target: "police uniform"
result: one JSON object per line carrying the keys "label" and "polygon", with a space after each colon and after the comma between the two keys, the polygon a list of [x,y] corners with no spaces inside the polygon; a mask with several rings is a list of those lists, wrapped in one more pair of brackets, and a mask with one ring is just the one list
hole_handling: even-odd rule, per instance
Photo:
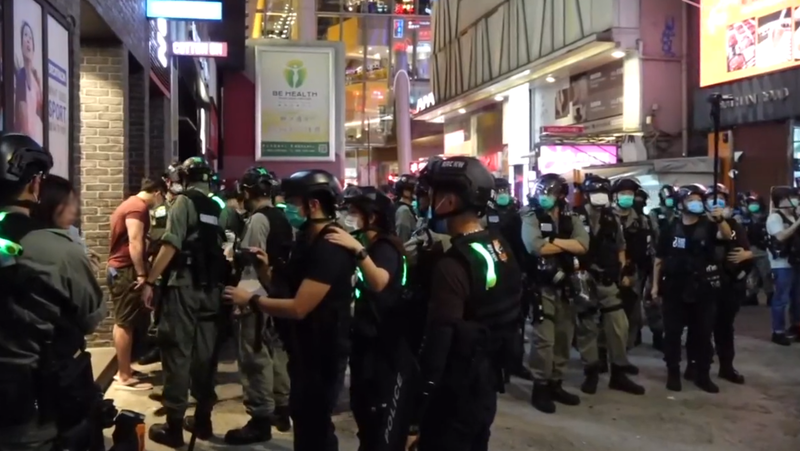
{"label": "police uniform", "polygon": [[649,219],[630,209],[626,215],[617,210],[617,215],[622,226],[625,238],[625,247],[626,257],[631,267],[626,271],[632,285],[621,290],[621,295],[626,298],[623,302],[629,323],[628,342],[628,347],[633,348],[641,331],[643,321],[642,314],[642,295],[646,281],[652,267],[651,250],[652,242],[652,235]]}
{"label": "police uniform", "polygon": [[[646,282],[644,290],[644,309],[645,319],[653,337],[653,346],[659,350],[663,350],[663,333],[664,329],[661,305],[653,300],[651,292],[653,282],[651,277]],[[661,234],[668,233],[672,223],[677,217],[674,209],[664,206],[659,206],[651,210],[648,215],[650,219],[650,227],[652,232],[654,246],[658,241]]]}
{"label": "police uniform", "polygon": [[[767,215],[763,213],[744,212],[740,217],[740,221],[745,230],[753,255],[753,271],[756,275],[766,296],[768,305],[770,305],[774,290],[769,257],[769,236],[766,229],[766,223]],[[748,289],[750,298],[746,300],[746,304],[758,305],[758,289]]]}
{"label": "police uniform", "polygon": [[183,169],[189,178],[182,193],[176,197],[170,209],[162,242],[177,249],[163,277],[163,306],[157,332],[161,350],[164,376],[163,401],[167,417],[167,424],[156,424],[150,427],[149,435],[151,440],[169,446],[179,446],[183,443],[182,431],[190,387],[197,404],[194,418],[187,418],[186,428],[195,428],[198,438],[204,439],[211,436],[211,411],[216,400],[214,377],[216,362],[215,354],[221,311],[220,286],[224,272],[225,260],[222,250],[223,232],[219,226],[220,206],[210,197],[208,181],[201,181],[208,166],[201,158],[193,157],[184,162]]}
{"label": "police uniform", "polygon": [[393,190],[397,200],[397,206],[395,214],[395,225],[398,236],[402,242],[408,241],[411,237],[417,225],[417,217],[413,207],[408,200],[403,198],[405,192],[409,192],[414,195],[416,186],[418,181],[417,177],[412,174],[404,174],[394,183]]}
{"label": "police uniform", "polygon": [[[0,398],[0,451],[49,451],[58,446],[69,448],[77,444],[65,441],[68,435],[86,427],[96,403],[102,396],[95,386],[84,336],[91,334],[106,315],[102,292],[82,246],[71,238],[67,230],[48,229],[32,220],[26,210],[33,206],[34,200],[4,199],[0,209],[0,274],[5,284],[0,305]],[[19,134],[5,134],[0,140],[0,189],[5,195],[25,186],[52,167],[52,159],[49,153],[27,136]]]}

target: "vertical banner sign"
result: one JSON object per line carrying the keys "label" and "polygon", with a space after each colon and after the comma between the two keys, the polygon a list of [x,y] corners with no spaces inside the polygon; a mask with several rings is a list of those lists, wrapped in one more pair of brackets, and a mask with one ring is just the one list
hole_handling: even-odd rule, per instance
{"label": "vertical banner sign", "polygon": [[[0,133],[5,129],[5,94],[4,83],[0,83]],[[2,24],[3,24],[3,7],[0,3],[0,36],[4,36]],[[3,68],[3,60],[4,59],[0,58],[0,80],[2,80]],[[0,49],[3,49],[2,45],[0,45]]]}
{"label": "vertical banner sign", "polygon": [[54,156],[54,166],[51,172],[68,179],[69,173],[68,163],[69,147],[69,40],[68,31],[52,17],[48,16],[47,24],[48,38],[48,74],[49,78],[48,93],[49,125],[49,148]]}
{"label": "vertical banner sign", "polygon": [[257,116],[260,120],[260,138],[255,160],[290,161],[333,161],[335,157],[336,132],[334,55],[335,48],[290,46],[264,47],[257,48],[258,91]]}
{"label": "vertical banner sign", "polygon": [[[14,32],[13,52],[14,77],[13,130],[28,135],[40,144],[44,144],[44,124],[43,115],[45,114],[42,72],[44,53],[42,38],[42,9],[35,0],[14,0],[13,7],[14,16],[13,20]],[[68,157],[67,153],[61,154],[53,152],[54,160]]]}

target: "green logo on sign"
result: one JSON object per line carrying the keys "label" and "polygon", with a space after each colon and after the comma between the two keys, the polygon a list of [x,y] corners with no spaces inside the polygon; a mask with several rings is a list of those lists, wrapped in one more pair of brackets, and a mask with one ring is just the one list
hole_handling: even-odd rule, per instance
{"label": "green logo on sign", "polygon": [[288,85],[292,88],[296,89],[302,86],[307,76],[307,70],[304,66],[303,62],[299,60],[292,60],[287,63],[287,65],[284,71],[284,77]]}

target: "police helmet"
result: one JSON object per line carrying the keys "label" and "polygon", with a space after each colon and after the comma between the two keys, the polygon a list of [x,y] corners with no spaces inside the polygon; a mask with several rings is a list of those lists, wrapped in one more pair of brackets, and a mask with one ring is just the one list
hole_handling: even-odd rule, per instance
{"label": "police helmet", "polygon": [[183,174],[188,182],[206,182],[210,183],[213,171],[208,162],[202,157],[195,156],[187,159],[181,164]]}
{"label": "police helmet", "polygon": [[611,190],[611,184],[608,179],[595,174],[587,174],[584,179],[580,186],[580,191],[587,194],[596,192],[609,193]]}
{"label": "police helmet", "polygon": [[613,182],[612,187],[612,192],[616,194],[623,191],[631,191],[635,193],[642,188],[640,183],[636,179],[627,177],[623,177],[618,179]]}
{"label": "police helmet", "polygon": [[477,159],[473,157],[456,156],[427,165],[425,173],[421,179],[433,190],[444,190],[458,195],[467,206],[478,211],[478,213],[483,213],[488,204],[495,186],[494,178],[485,166]]}
{"label": "police helmet", "polygon": [[18,185],[26,185],[38,174],[47,174],[53,166],[53,159],[49,151],[40,145],[32,138],[26,135],[17,133],[8,133],[0,137],[0,180],[3,184]]}
{"label": "police helmet", "polygon": [[649,194],[644,188],[640,188],[635,192],[635,197],[642,200],[646,203],[649,198]]}
{"label": "police helmet", "polygon": [[510,186],[509,180],[503,177],[495,177],[494,182],[494,184],[495,190],[500,191],[505,190],[509,190]]}
{"label": "police helmet", "polygon": [[549,173],[541,176],[536,180],[533,192],[534,199],[538,199],[539,196],[544,195],[551,195],[556,197],[556,199],[564,198],[568,195],[569,187],[564,177],[554,173]]}
{"label": "police helmet", "polygon": [[716,195],[725,198],[723,199],[728,199],[730,192],[728,188],[722,183],[717,183],[716,186],[708,188],[705,195],[707,197],[711,197]]}
{"label": "police helmet", "polygon": [[180,162],[177,161],[170,163],[161,178],[166,182],[179,183],[181,182],[181,176],[183,172],[183,168]]}
{"label": "police helmet", "polygon": [[781,201],[798,195],[798,192],[796,188],[789,186],[775,186],[771,188],[771,199],[773,204],[777,207]]}
{"label": "police helmet", "polygon": [[344,198],[344,205],[353,207],[366,216],[365,220],[369,221],[369,217],[375,215],[375,226],[379,231],[387,233],[394,233],[395,225],[395,208],[393,202],[388,196],[372,186],[352,186],[347,189]]}
{"label": "police helmet", "polygon": [[677,192],[675,186],[666,184],[660,188],[658,193],[659,199],[661,205],[665,205],[668,198],[669,199],[675,199]]}
{"label": "police helmet", "polygon": [[701,198],[705,196],[708,190],[705,186],[701,184],[696,183],[694,184],[684,185],[677,189],[677,196],[680,203],[684,202],[689,196],[693,195],[697,195],[701,197]]}
{"label": "police helmet", "polygon": [[265,168],[258,166],[251,167],[245,172],[240,181],[240,187],[243,192],[247,192],[254,196],[261,197],[272,197],[275,184],[275,179]]}
{"label": "police helmet", "polygon": [[319,201],[324,211],[329,218],[335,217],[336,206],[340,204],[342,197],[342,188],[337,178],[327,171],[321,170],[305,170],[294,173],[281,181],[281,188],[286,198],[300,197],[306,201],[309,199],[315,199]]}
{"label": "police helmet", "polygon": [[393,189],[394,194],[399,198],[402,197],[405,191],[411,191],[413,194],[418,183],[418,179],[416,175],[412,174],[403,174],[394,182]]}

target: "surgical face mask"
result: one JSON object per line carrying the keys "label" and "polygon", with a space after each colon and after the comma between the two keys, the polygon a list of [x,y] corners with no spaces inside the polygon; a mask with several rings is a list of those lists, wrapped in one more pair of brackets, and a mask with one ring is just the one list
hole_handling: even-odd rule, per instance
{"label": "surgical face mask", "polygon": [[760,211],[760,205],[758,204],[749,204],[747,207],[747,208],[750,213],[759,213]]}
{"label": "surgical face mask", "polygon": [[344,219],[344,225],[348,228],[354,231],[358,230],[362,228],[360,219],[357,215],[351,214],[347,214]]}
{"label": "surgical face mask", "polygon": [[538,202],[541,207],[546,210],[548,210],[552,209],[555,205],[555,199],[553,196],[545,195],[540,195],[538,198]]}
{"label": "surgical face mask", "polygon": [[716,207],[723,208],[725,207],[726,203],[724,199],[707,199],[706,203],[709,209],[712,209]]}
{"label": "surgical face mask", "polygon": [[174,194],[181,194],[184,190],[184,188],[182,184],[176,183],[172,183],[170,186],[169,190]]}
{"label": "surgical face mask", "polygon": [[796,208],[797,207],[800,205],[800,199],[795,198],[791,198],[790,200],[791,206]]}
{"label": "surgical face mask", "polygon": [[673,208],[674,206],[674,199],[670,198],[668,198],[664,200],[664,205],[668,208]]}
{"label": "surgical face mask", "polygon": [[607,206],[609,203],[609,195],[606,193],[590,193],[589,198],[591,205],[599,207]]}
{"label": "surgical face mask", "polygon": [[634,196],[632,195],[619,195],[617,199],[617,203],[621,208],[625,209],[630,208],[633,206],[634,202]]}
{"label": "surgical face mask", "polygon": [[497,195],[496,202],[499,206],[505,206],[509,205],[511,200],[511,196],[507,193],[501,193]]}
{"label": "surgical face mask", "polygon": [[306,222],[307,218],[301,215],[300,208],[296,206],[291,204],[287,204],[284,211],[288,221],[293,227],[298,229]]}
{"label": "surgical face mask", "polygon": [[699,215],[704,213],[705,209],[702,201],[698,200],[693,200],[686,203],[686,207],[687,211],[693,214]]}

